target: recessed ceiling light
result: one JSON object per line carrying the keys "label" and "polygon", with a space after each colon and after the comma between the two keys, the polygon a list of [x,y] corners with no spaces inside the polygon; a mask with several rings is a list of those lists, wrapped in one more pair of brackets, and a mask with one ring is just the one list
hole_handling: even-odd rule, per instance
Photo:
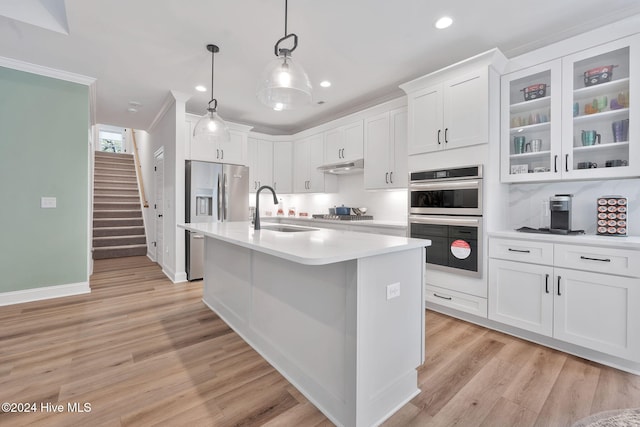
{"label": "recessed ceiling light", "polygon": [[206,92],[207,90],[207,88],[206,87],[202,85],[199,85],[195,87],[196,90],[200,92]]}
{"label": "recessed ceiling light", "polygon": [[137,107],[142,106],[142,103],[137,101],[129,101],[129,105],[133,107]]}
{"label": "recessed ceiling light", "polygon": [[443,29],[447,28],[452,25],[453,21],[452,18],[451,18],[447,16],[443,16],[436,21],[435,26],[438,29]]}
{"label": "recessed ceiling light", "polygon": [[276,111],[281,111],[285,108],[284,107],[283,103],[277,102],[273,108]]}
{"label": "recessed ceiling light", "polygon": [[131,113],[136,113],[138,110],[137,109],[133,107],[130,107],[126,110]]}
{"label": "recessed ceiling light", "polygon": [[331,86],[331,82],[327,80],[323,80],[325,81],[320,82],[320,86],[324,88],[327,88]]}

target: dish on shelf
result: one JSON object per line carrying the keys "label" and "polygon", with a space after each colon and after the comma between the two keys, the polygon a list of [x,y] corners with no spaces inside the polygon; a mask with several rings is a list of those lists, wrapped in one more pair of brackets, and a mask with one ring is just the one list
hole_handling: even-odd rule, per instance
{"label": "dish on shelf", "polygon": [[611,81],[613,69],[616,65],[607,65],[590,69],[584,72],[584,81],[585,87],[593,86],[599,84]]}
{"label": "dish on shelf", "polygon": [[539,83],[541,84],[536,84],[528,86],[520,90],[524,93],[524,100],[527,101],[545,97],[546,95],[547,84]]}

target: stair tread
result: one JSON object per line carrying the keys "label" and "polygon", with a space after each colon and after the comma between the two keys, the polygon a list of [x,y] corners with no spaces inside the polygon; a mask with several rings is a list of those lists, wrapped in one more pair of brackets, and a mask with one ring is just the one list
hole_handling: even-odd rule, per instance
{"label": "stair tread", "polygon": [[139,226],[117,226],[97,227],[93,227],[94,230],[115,231],[116,230],[127,230],[140,229],[145,227],[141,225],[137,225]]}
{"label": "stair tread", "polygon": [[143,238],[147,239],[145,235],[120,235],[116,236],[97,236],[93,237],[93,240],[108,240],[127,239],[138,239]]}
{"label": "stair tread", "polygon": [[136,244],[132,245],[128,245],[112,246],[94,247],[93,250],[96,251],[110,250],[117,249],[123,249],[140,248],[147,247],[147,244]]}

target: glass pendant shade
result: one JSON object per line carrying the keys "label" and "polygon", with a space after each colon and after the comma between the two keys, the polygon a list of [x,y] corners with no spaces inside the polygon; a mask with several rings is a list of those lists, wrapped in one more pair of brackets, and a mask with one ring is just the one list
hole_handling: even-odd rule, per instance
{"label": "glass pendant shade", "polygon": [[224,143],[230,141],[230,133],[227,125],[214,110],[209,110],[206,114],[199,119],[194,128],[193,135],[198,142],[202,142],[214,144]]}
{"label": "glass pendant shade", "polygon": [[217,45],[212,44],[208,44],[207,49],[211,54],[211,99],[208,104],[207,113],[199,119],[194,128],[193,133],[194,140],[201,142],[215,144],[230,142],[230,135],[228,127],[224,121],[219,117],[216,111],[218,102],[213,96],[214,72],[214,54],[220,51]]}
{"label": "glass pendant shade", "polygon": [[263,72],[257,90],[257,96],[260,102],[267,106],[276,110],[287,110],[310,104],[312,100],[312,87],[309,78],[303,68],[294,61],[288,56],[282,55],[270,62]]}

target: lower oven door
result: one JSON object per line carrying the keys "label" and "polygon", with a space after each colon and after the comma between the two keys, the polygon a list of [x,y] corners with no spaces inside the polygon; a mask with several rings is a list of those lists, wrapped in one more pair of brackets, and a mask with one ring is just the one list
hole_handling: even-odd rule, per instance
{"label": "lower oven door", "polygon": [[475,276],[481,276],[480,268],[482,260],[481,247],[477,242],[482,242],[482,217],[433,216],[421,215],[411,215],[409,219],[410,237],[428,239],[432,240],[432,245],[427,248],[426,262],[435,268]]}

